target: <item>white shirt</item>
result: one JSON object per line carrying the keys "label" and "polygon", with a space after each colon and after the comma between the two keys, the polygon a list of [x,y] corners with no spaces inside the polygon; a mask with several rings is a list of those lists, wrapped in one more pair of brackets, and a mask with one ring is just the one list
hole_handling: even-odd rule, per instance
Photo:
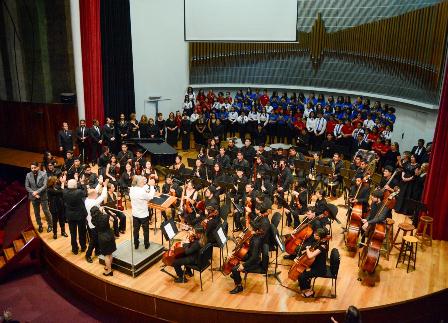
{"label": "white shirt", "polygon": [[356,140],[358,133],[360,133],[364,135],[364,131],[361,127],[361,129],[357,128],[352,132],[353,139],[354,137]]}
{"label": "white shirt", "polygon": [[259,113],[257,112],[251,112],[253,111],[249,112],[248,117],[249,121],[258,121],[259,115]]}
{"label": "white shirt", "polygon": [[229,112],[228,116],[229,122],[230,120],[233,124],[238,118],[238,113],[235,111],[231,112],[233,111]]}
{"label": "white shirt", "polygon": [[198,120],[199,118],[199,114],[196,113],[192,113],[190,117],[190,120],[192,123]]}
{"label": "white shirt", "polygon": [[246,124],[248,121],[248,117],[246,116],[241,116],[243,115],[239,116],[237,119],[237,122],[241,124]]}
{"label": "white shirt", "polygon": [[193,108],[193,105],[191,101],[187,102],[184,102],[183,105],[182,109],[185,110],[189,110]]}
{"label": "white shirt", "polygon": [[390,140],[392,135],[391,131],[384,130],[383,132],[382,130],[382,135],[381,133],[382,138]]}
{"label": "white shirt", "polygon": [[316,119],[312,118],[307,118],[306,123],[306,128],[307,128],[309,132],[313,132],[315,128],[316,124]]}
{"label": "white shirt", "polygon": [[270,105],[266,105],[265,108],[266,108],[266,112],[269,114],[272,113],[273,109],[274,108]]}
{"label": "white shirt", "polygon": [[327,122],[325,118],[322,117],[322,118],[315,119],[315,131],[314,131],[316,135],[320,135],[324,133],[326,129]]}
{"label": "white shirt", "polygon": [[186,91],[185,95],[188,95],[189,99],[191,102],[195,102],[196,96],[194,91],[190,94],[189,95]]}
{"label": "white shirt", "polygon": [[375,127],[375,122],[372,120],[370,120],[366,119],[365,121],[364,119],[363,126],[370,129],[373,129],[374,125]]}
{"label": "white shirt", "polygon": [[132,213],[133,216],[139,218],[144,218],[149,217],[148,204],[149,200],[153,199],[155,192],[155,188],[152,186],[150,187],[146,185],[142,187],[136,186],[131,187],[129,191],[130,201],[131,199]]}
{"label": "white shirt", "polygon": [[315,110],[312,109],[314,108],[305,108],[304,111],[303,117],[308,118],[310,113]]}
{"label": "white shirt", "polygon": [[340,125],[339,123],[335,126],[334,131],[334,135],[336,138],[340,136],[341,135],[341,131],[343,126],[342,122]]}
{"label": "white shirt", "polygon": [[262,113],[258,115],[258,124],[260,124],[264,126],[266,126],[269,120],[269,114],[265,113]]}
{"label": "white shirt", "polygon": [[[87,211],[87,222],[90,229],[94,229],[95,227],[92,223],[91,221],[92,219],[90,211],[91,211],[92,207],[96,206],[99,207],[104,200],[107,194],[107,189],[103,187],[102,194],[95,199],[94,199],[87,197],[85,200],[85,207]],[[99,188],[99,184],[95,190],[98,192]]]}

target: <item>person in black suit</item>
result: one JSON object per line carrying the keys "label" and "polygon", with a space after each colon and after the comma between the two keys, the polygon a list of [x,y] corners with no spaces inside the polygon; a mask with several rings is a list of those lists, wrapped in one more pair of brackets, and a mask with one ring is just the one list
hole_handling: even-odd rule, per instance
{"label": "person in black suit", "polygon": [[[86,221],[87,213],[84,202],[84,198],[86,197],[86,192],[83,188],[78,188],[76,179],[72,179],[67,182],[67,189],[64,190],[63,195],[65,210],[65,215],[68,222],[71,239],[72,252],[76,255],[78,252],[78,247],[77,236],[79,232],[79,243],[81,247],[81,252],[86,251]],[[60,182],[65,182],[66,178],[62,177]]]}
{"label": "person in black suit", "polygon": [[425,143],[424,139],[419,139],[418,142],[417,146],[414,146],[411,151],[411,155],[415,155],[417,163],[421,164],[425,162],[428,162],[428,156],[427,151],[424,145]]}
{"label": "person in black suit", "polygon": [[362,133],[358,133],[355,141],[353,144],[353,148],[352,155],[354,155],[359,149],[368,150],[370,148],[368,144],[364,139],[364,135]]}
{"label": "person in black suit", "polygon": [[58,133],[58,139],[59,149],[63,154],[63,156],[66,156],[66,152],[70,150],[74,150],[75,148],[74,140],[72,131],[68,129],[68,124],[67,122],[63,122],[63,128]]}
{"label": "person in black suit", "polygon": [[114,124],[114,120],[112,118],[108,117],[106,123],[106,124],[103,128],[103,140],[105,145],[109,147],[110,151],[114,154],[116,154],[118,149],[117,143],[116,132]]}
{"label": "person in black suit", "polygon": [[76,130],[76,135],[78,148],[81,160],[84,165],[88,160],[88,153],[87,146],[89,134],[89,130],[87,129],[85,120],[80,120],[79,126]]}
{"label": "person in black suit", "polygon": [[91,157],[92,165],[94,166],[98,161],[98,159],[101,153],[101,146],[103,142],[102,137],[102,132],[97,119],[93,120],[93,124],[92,128],[89,129],[89,135],[91,139]]}

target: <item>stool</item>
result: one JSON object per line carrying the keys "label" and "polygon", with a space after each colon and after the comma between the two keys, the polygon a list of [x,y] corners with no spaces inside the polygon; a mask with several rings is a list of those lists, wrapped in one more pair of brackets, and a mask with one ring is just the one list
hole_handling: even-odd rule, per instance
{"label": "stool", "polygon": [[403,239],[408,233],[412,236],[413,236],[413,232],[415,229],[415,228],[412,224],[404,222],[398,225],[398,229],[395,235],[392,246],[400,250],[400,247],[396,247],[401,244],[400,242],[396,242],[400,232],[403,231]]}
{"label": "stool", "polygon": [[[410,263],[412,260],[413,264],[413,269],[415,270],[416,261],[417,249],[419,240],[416,237],[412,236],[403,236],[403,238],[401,246],[399,255],[397,260],[396,267],[396,269],[399,263],[400,263],[401,257],[403,257],[402,261],[404,264],[406,260],[406,256],[408,256],[407,273],[409,272]],[[407,254],[409,251],[409,255]]]}
{"label": "stool", "polygon": [[393,241],[394,225],[395,221],[391,218],[387,218],[386,221],[386,235],[385,239],[386,251],[386,259],[389,260],[390,253],[393,248]]}
{"label": "stool", "polygon": [[[421,233],[416,233],[416,236],[421,236],[421,242],[422,244],[426,243],[430,246],[432,246],[432,242],[433,224],[433,218],[425,215],[420,217],[420,223],[423,223],[423,229]],[[429,234],[427,234],[428,226],[429,228]]]}

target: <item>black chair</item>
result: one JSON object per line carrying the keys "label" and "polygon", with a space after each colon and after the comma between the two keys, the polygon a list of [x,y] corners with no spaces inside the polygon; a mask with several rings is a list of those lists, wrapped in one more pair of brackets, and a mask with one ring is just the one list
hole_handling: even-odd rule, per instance
{"label": "black chair", "polygon": [[268,277],[269,257],[269,247],[267,244],[263,244],[262,249],[262,255],[261,266],[260,270],[244,272],[244,288],[246,288],[246,284],[248,273],[261,274],[265,276],[266,293],[267,291],[268,293]]}
{"label": "black chair", "polygon": [[[330,297],[332,298],[336,298],[336,285],[338,273],[340,265],[340,256],[339,252],[337,248],[333,248],[331,251],[330,258],[330,265],[326,267],[326,271],[324,275],[318,277],[314,277],[312,285],[314,291],[314,288],[315,282],[317,278],[322,278],[331,279],[332,284]],[[333,284],[334,286],[334,295],[333,292]],[[319,296],[322,297],[329,297],[327,296]]]}
{"label": "black chair", "polygon": [[339,224],[340,222],[341,221],[337,220],[338,209],[336,205],[328,203],[327,206],[328,210],[330,213],[329,219],[330,219],[329,231],[331,238],[332,236],[332,225],[334,221],[337,221]]}
{"label": "black chair", "polygon": [[218,230],[221,228],[226,238],[226,242],[225,244],[227,255],[228,257],[228,242],[227,244],[228,238],[228,224],[227,222],[223,222],[215,231],[214,233],[216,241],[212,244],[213,246],[213,248],[219,248],[220,250],[219,266],[219,270],[223,269],[222,268],[222,263],[224,259],[224,251],[223,253],[224,246],[217,242],[219,238],[218,234]]}
{"label": "black chair", "polygon": [[206,269],[210,267],[211,269],[212,283],[213,281],[212,259],[212,254],[213,248],[212,244],[208,243],[200,250],[200,252],[197,265],[185,265],[184,274],[184,278],[185,276],[185,271],[188,267],[190,269],[194,272],[194,271],[198,271],[200,274],[200,281],[201,291],[203,290],[202,285],[202,272],[206,270]]}

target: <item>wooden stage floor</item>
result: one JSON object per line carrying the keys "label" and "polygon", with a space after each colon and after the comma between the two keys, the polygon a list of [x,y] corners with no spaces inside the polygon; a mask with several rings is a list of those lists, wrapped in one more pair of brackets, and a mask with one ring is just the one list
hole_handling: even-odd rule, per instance
{"label": "wooden stage floor", "polygon": [[[402,264],[395,268],[399,250],[393,249],[389,261],[382,255],[376,271],[371,277],[360,273],[357,266],[358,256],[347,251],[344,245],[341,225],[333,223],[333,238],[330,243],[330,248],[338,248],[341,255],[341,262],[337,284],[337,299],[327,298],[305,299],[298,294],[298,284],[288,279],[287,273],[292,261],[283,259],[283,255],[279,255],[279,267],[281,284],[273,277],[268,279],[269,291],[266,291],[263,275],[249,274],[246,289],[240,294],[231,296],[228,292],[234,287],[232,279],[224,276],[218,271],[214,271],[214,279],[212,283],[210,271],[206,271],[203,276],[204,290],[200,290],[198,273],[185,284],[175,284],[172,277],[160,271],[162,265],[160,261],[136,278],[114,271],[114,277],[106,277],[102,276],[103,268],[95,257],[93,264],[86,263],[83,253],[72,255],[70,245],[70,239],[59,236],[57,240],[52,239],[52,233],[45,232],[40,235],[45,245],[80,270],[101,280],[142,294],[195,306],[233,311],[242,311],[272,313],[308,313],[343,312],[350,305],[354,305],[361,309],[370,309],[404,302],[444,290],[448,287],[448,241],[433,241],[432,247],[419,245],[415,271],[406,272],[406,266]],[[331,284],[330,280],[318,279],[315,287],[317,296],[329,294]],[[128,220],[126,233],[117,240],[117,245],[130,237],[130,208],[126,212]],[[409,220],[402,215],[394,213],[395,231],[398,223]],[[339,206],[338,217],[344,226],[346,209]],[[161,242],[160,229],[155,236],[152,229],[149,238],[157,243]],[[214,266],[219,265],[219,252],[215,249]],[[13,163],[21,165],[29,163],[14,158]],[[5,149],[1,148],[0,153],[0,162],[3,162]],[[342,198],[330,202],[339,205],[343,203]],[[233,242],[229,242],[229,253],[233,247]],[[290,228],[285,227],[284,234],[290,232]],[[157,211],[158,223],[160,223],[160,213]],[[274,265],[270,264],[270,271],[274,271]],[[174,274],[173,268],[166,269]],[[229,215],[230,229],[232,219]],[[31,160],[34,156],[28,155]]]}

